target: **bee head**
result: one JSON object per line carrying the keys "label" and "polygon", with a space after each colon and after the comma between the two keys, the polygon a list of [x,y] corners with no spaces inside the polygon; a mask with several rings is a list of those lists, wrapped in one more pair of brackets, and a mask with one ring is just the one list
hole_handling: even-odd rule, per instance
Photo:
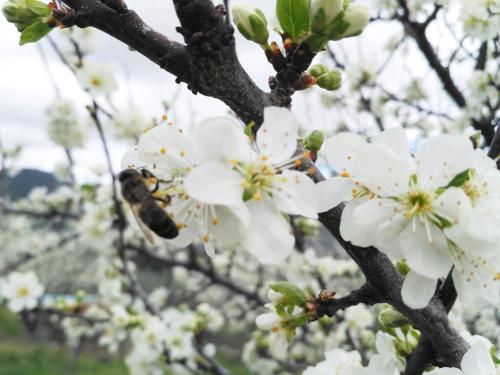
{"label": "bee head", "polygon": [[119,173],[118,179],[121,183],[128,179],[133,177],[137,177],[139,174],[136,170],[132,169],[127,169]]}

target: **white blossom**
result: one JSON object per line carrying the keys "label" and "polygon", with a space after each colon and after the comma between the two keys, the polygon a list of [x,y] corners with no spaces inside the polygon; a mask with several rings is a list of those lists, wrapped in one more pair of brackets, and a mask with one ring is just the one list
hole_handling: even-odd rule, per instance
{"label": "white blossom", "polygon": [[5,300],[6,298],[9,309],[15,312],[20,312],[24,310],[30,310],[35,308],[38,304],[40,298],[44,292],[44,287],[40,282],[37,275],[34,272],[30,271],[25,273],[15,272],[10,273],[0,286],[1,286],[1,294]]}

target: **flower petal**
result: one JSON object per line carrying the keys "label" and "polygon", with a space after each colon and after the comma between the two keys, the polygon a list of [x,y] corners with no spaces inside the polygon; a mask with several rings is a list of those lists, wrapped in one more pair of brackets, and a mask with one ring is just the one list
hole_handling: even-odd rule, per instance
{"label": "flower petal", "polygon": [[358,155],[354,159],[351,172],[353,177],[376,194],[387,197],[401,195],[407,191],[410,177],[413,172],[408,158],[404,159],[397,156],[385,146],[378,144],[370,144]]}
{"label": "flower petal", "polygon": [[473,263],[467,256],[463,256],[455,260],[455,268],[452,275],[455,287],[462,306],[469,310],[478,312],[486,303],[496,305],[499,301],[500,283],[495,280],[495,275],[487,267],[491,265],[485,265],[481,262],[477,260]]}
{"label": "flower petal", "polygon": [[375,235],[382,224],[391,218],[394,214],[395,202],[385,199],[369,199],[359,205],[351,211],[343,212],[341,223],[341,233],[345,233],[350,238],[350,242],[357,246],[364,247],[368,247],[375,244]]}
{"label": "flower petal", "polygon": [[394,263],[404,258],[400,242],[400,234],[405,229],[408,224],[408,221],[403,212],[395,212],[395,215],[391,217],[386,221],[380,225],[375,235],[375,247],[389,256]]}
{"label": "flower petal", "polygon": [[275,313],[266,313],[258,316],[257,316],[255,321],[258,328],[262,330],[271,330],[274,326],[278,326],[281,320],[279,316]]}
{"label": "flower petal", "polygon": [[435,292],[438,280],[432,278],[428,278],[413,271],[410,271],[405,279],[401,290],[403,301],[406,305],[413,309],[420,309],[426,307],[429,302],[432,298]]}
{"label": "flower petal", "polygon": [[145,163],[140,159],[137,147],[134,147],[126,152],[123,156],[121,162],[121,169],[123,170],[130,169],[134,169],[142,167]]}
{"label": "flower petal", "polygon": [[181,130],[171,126],[165,125],[161,125],[153,128],[141,136],[137,147],[140,158],[149,165],[154,165],[159,168],[171,171],[171,173],[195,165],[199,159],[191,141]]}
{"label": "flower petal", "polygon": [[424,373],[427,375],[464,375],[463,371],[459,370],[461,369],[453,368],[440,368]]}
{"label": "flower petal", "polygon": [[267,107],[264,111],[264,121],[257,133],[257,145],[260,153],[269,157],[271,163],[275,164],[280,163],[291,157],[295,152],[297,148],[297,135],[300,124],[294,114],[285,108],[275,107]]}
{"label": "flower petal", "polygon": [[470,200],[462,189],[452,187],[452,188],[445,189],[447,190],[439,196],[434,205],[436,213],[445,218],[455,225],[465,222],[469,215],[472,207]]}
{"label": "flower petal", "polygon": [[424,187],[440,187],[445,186],[458,174],[473,166],[474,154],[473,145],[467,137],[459,135],[441,135],[429,139],[421,146],[417,152],[415,157],[417,165],[417,173],[419,184]]}
{"label": "flower petal", "polygon": [[494,375],[496,372],[495,366],[491,357],[490,348],[482,342],[477,342],[466,352],[462,359],[461,363],[461,367],[465,375]]}
{"label": "flower petal", "polygon": [[318,204],[318,199],[316,193],[315,183],[305,174],[301,172],[290,170],[286,170],[278,177],[278,181],[273,184],[273,199],[279,209],[286,213],[294,215],[300,215],[311,218],[317,218]]}
{"label": "flower petal", "polygon": [[498,255],[498,245],[500,242],[500,232],[498,229],[500,226],[500,200],[494,199],[489,199],[477,203],[475,207],[469,211],[467,216],[455,225],[445,229],[446,235],[461,248],[470,254],[485,259],[495,259]]}
{"label": "flower petal", "polygon": [[217,240],[220,246],[228,246],[237,244],[241,239],[248,227],[250,222],[250,219],[248,209],[246,205],[241,205],[236,207],[220,206],[216,206],[215,209],[216,218],[213,218],[209,223],[209,231]]}
{"label": "flower petal", "polygon": [[250,145],[248,137],[244,134],[242,126],[235,120],[229,117],[216,117],[205,120],[199,124],[192,135],[201,160],[212,160],[222,162],[227,162],[231,160],[237,160],[243,162],[250,162],[255,152]]}
{"label": "flower petal", "polygon": [[226,165],[215,161],[208,161],[193,169],[186,177],[184,181],[184,186],[188,195],[194,199],[207,204],[218,205],[237,206],[243,204],[243,188],[241,184],[242,178],[238,173],[232,170],[229,164]]}
{"label": "flower petal", "polygon": [[253,255],[263,264],[279,264],[285,260],[292,252],[295,240],[290,233],[290,227],[287,221],[270,200],[265,199],[259,202],[253,202],[248,203],[251,221],[252,231],[248,231],[242,240],[242,244],[245,249]]}
{"label": "flower petal", "polygon": [[341,133],[329,138],[325,141],[320,153],[324,155],[331,166],[339,173],[346,171],[351,172],[352,163],[356,155],[357,155],[366,147],[367,143],[361,136],[350,133]]}
{"label": "flower petal", "polygon": [[383,145],[393,152],[394,156],[405,160],[409,162],[411,158],[411,152],[408,140],[404,128],[399,127],[388,129],[380,133],[373,138],[373,143]]}
{"label": "flower petal", "polygon": [[325,212],[337,206],[341,203],[352,199],[352,190],[357,187],[351,179],[342,177],[333,177],[327,180],[316,183],[316,194],[318,198],[318,212]]}
{"label": "flower petal", "polygon": [[409,224],[403,231],[400,236],[400,242],[402,250],[411,269],[426,277],[437,278],[446,276],[452,267],[453,261],[448,249],[448,243],[443,233],[431,223],[428,224],[429,232],[428,234],[425,227],[418,218],[412,218],[415,220],[414,231],[413,230],[413,225]]}

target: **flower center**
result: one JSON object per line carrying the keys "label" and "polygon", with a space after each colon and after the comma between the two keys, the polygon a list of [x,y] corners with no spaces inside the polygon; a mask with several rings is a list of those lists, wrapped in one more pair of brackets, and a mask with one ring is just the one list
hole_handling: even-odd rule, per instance
{"label": "flower center", "polygon": [[244,189],[244,200],[247,201],[252,199],[258,201],[262,199],[263,193],[271,193],[272,191],[273,184],[277,179],[282,178],[277,174],[275,169],[267,162],[267,158],[262,157],[254,162],[245,164],[236,162],[232,164],[236,170],[243,178],[241,185]]}
{"label": "flower center", "polygon": [[421,215],[425,216],[432,211],[432,198],[430,194],[424,191],[416,190],[408,193],[403,200],[403,204],[408,208],[404,215],[409,219],[412,218],[416,215]]}
{"label": "flower center", "polygon": [[90,80],[91,85],[95,87],[98,87],[102,86],[103,82],[100,78],[96,76],[92,76]]}
{"label": "flower center", "polygon": [[21,286],[23,287],[18,288],[16,292],[17,297],[20,298],[26,298],[29,294],[29,289],[25,286]]}

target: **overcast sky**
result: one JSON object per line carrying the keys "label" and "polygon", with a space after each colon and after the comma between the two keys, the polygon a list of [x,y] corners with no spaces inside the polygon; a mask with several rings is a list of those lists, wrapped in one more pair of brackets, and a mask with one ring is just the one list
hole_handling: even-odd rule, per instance
{"label": "overcast sky", "polygon": [[[39,45],[31,44],[22,47],[18,46],[19,32],[1,16],[0,23],[0,49],[3,57],[0,63],[0,137],[6,146],[21,144],[25,147],[19,166],[52,170],[55,163],[64,161],[64,153],[53,145],[45,134],[44,109],[54,98],[54,91],[40,56]],[[137,53],[130,52],[126,46],[102,33],[96,32],[96,52],[91,57],[115,68],[119,78],[121,91],[115,99],[117,106],[123,105],[128,93],[132,95],[135,103],[145,115],[158,117],[162,115],[161,101],[171,99],[179,86],[175,84],[173,76],[165,72]],[[150,26],[172,38],[181,40],[175,29],[178,23],[171,1],[145,0],[127,0],[129,8],[136,10]],[[227,108],[217,100],[191,94],[183,87],[173,115],[175,121],[190,121],[189,114],[193,108],[196,121],[207,116],[226,113]],[[238,36],[237,47],[241,62],[259,86],[267,90],[267,78],[274,73],[263,55],[262,49]],[[71,73],[61,63],[51,50],[46,40],[40,43],[48,58],[50,69],[56,77],[63,95],[82,103],[85,98]],[[373,32],[366,33],[363,37],[342,41],[341,46],[354,59],[364,58],[374,62],[377,51],[388,40]],[[335,113],[310,110],[320,108],[314,96],[298,93],[294,98],[294,110],[304,122],[322,123],[319,128],[329,126]],[[85,149],[77,152],[76,157],[82,166],[102,163],[102,156],[95,151],[99,144],[92,140]],[[388,87],[399,80],[404,72],[391,68],[386,80]],[[254,0],[255,4],[271,15],[274,1],[264,0]],[[118,165],[124,146],[113,143],[113,161]],[[415,69],[427,69],[425,64],[417,64]],[[371,43],[363,43],[363,38],[370,38]],[[245,1],[233,0],[233,5]],[[388,26],[386,30],[399,31]],[[359,45],[365,46],[361,52]]]}

